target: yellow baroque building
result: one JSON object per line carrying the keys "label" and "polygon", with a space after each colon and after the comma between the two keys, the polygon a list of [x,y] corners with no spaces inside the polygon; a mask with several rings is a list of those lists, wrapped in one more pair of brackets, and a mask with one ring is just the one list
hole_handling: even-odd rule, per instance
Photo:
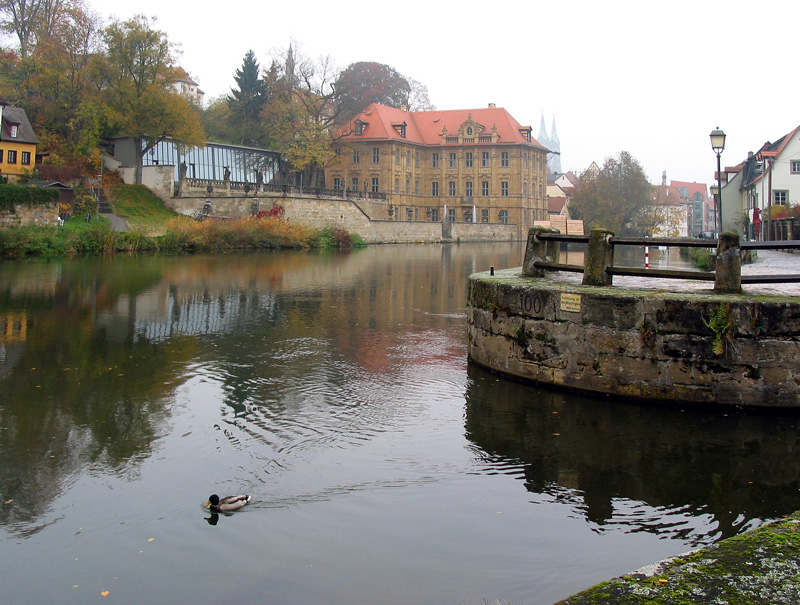
{"label": "yellow baroque building", "polygon": [[454,221],[516,224],[523,235],[535,221],[548,219],[546,198],[548,150],[533,138],[531,126],[521,126],[507,111],[492,104],[482,109],[413,112],[377,104],[373,104],[334,134],[336,159],[326,170],[326,184],[336,189],[386,195],[388,216],[375,218],[416,221]]}
{"label": "yellow baroque building", "polygon": [[11,176],[12,180],[18,176],[34,170],[38,140],[29,121],[24,109],[7,105],[0,103],[0,175],[5,176]]}

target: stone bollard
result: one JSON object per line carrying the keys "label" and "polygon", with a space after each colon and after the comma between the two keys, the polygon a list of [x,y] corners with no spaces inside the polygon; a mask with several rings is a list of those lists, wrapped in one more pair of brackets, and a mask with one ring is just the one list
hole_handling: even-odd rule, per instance
{"label": "stone bollard", "polygon": [[545,270],[536,268],[534,264],[536,261],[555,263],[559,263],[560,249],[560,242],[549,240],[545,240],[539,239],[539,235],[543,233],[560,233],[558,229],[536,226],[529,229],[526,249],[523,264],[522,275],[526,277],[543,277],[545,274]]}
{"label": "stone bollard", "polygon": [[594,229],[591,231],[585,263],[582,285],[601,286],[608,286],[612,285],[612,275],[607,272],[607,269],[613,265],[613,246],[610,242],[610,238],[614,236],[613,232],[603,229]]}
{"label": "stone bollard", "polygon": [[739,235],[733,232],[725,232],[719,236],[716,260],[715,282],[714,291],[719,294],[741,294],[741,264]]}

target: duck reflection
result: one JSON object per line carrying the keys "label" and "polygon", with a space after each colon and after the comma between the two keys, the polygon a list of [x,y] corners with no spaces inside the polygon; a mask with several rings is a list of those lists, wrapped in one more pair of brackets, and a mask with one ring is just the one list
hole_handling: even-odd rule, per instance
{"label": "duck reflection", "polygon": [[[546,494],[569,503],[591,523],[601,526],[624,525],[631,531],[644,531],[680,537],[699,544],[729,537],[763,520],[780,517],[800,508],[800,443],[797,417],[626,403],[549,391],[497,377],[471,364],[466,399],[466,435],[480,450],[483,461],[491,468],[516,464],[524,475],[525,486],[531,493]],[[711,523],[702,529],[687,527],[687,517],[710,517]],[[658,509],[659,515],[641,512],[641,504]]]}

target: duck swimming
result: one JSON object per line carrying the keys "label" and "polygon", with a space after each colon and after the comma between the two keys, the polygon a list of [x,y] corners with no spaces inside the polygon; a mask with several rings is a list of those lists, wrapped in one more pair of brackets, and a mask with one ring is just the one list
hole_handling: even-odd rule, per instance
{"label": "duck swimming", "polygon": [[229,512],[237,510],[243,507],[249,502],[251,497],[248,495],[239,495],[227,496],[220,498],[217,494],[212,494],[209,499],[206,505],[212,513]]}

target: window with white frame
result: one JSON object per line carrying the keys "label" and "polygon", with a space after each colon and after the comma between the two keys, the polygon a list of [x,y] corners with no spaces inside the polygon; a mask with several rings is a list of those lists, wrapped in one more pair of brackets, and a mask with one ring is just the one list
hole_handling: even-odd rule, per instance
{"label": "window with white frame", "polygon": [[353,151],[352,162],[354,164],[359,164],[360,162],[360,155],[359,150],[355,150]]}
{"label": "window with white frame", "polygon": [[489,210],[487,209],[481,209],[481,222],[484,223],[488,223],[489,221]]}
{"label": "window with white frame", "polygon": [[788,198],[788,191],[784,190],[773,190],[773,204],[778,205],[786,205]]}
{"label": "window with white frame", "polygon": [[473,153],[468,151],[465,155],[465,165],[468,169],[473,167]]}
{"label": "window with white frame", "polygon": [[431,185],[431,195],[435,197],[439,197],[439,185],[438,181],[433,181]]}
{"label": "window with white frame", "polygon": [[454,181],[450,181],[449,183],[448,181],[448,188],[449,196],[454,197],[456,196],[456,184]]}
{"label": "window with white frame", "polygon": [[372,158],[372,162],[375,163],[379,163],[380,161],[380,148],[376,147],[374,148],[373,149]]}
{"label": "window with white frame", "polygon": [[21,154],[21,164],[24,165],[30,165],[31,163],[31,156],[30,152],[26,151],[22,151]]}
{"label": "window with white frame", "polygon": [[500,223],[503,224],[508,224],[508,210],[500,210],[498,214],[498,218]]}
{"label": "window with white frame", "polygon": [[432,167],[434,168],[438,168],[439,166],[439,153],[433,153],[432,156]]}
{"label": "window with white frame", "polygon": [[17,162],[17,151],[15,150],[8,150],[7,155],[7,163],[10,164],[16,164]]}
{"label": "window with white frame", "polygon": [[487,181],[482,181],[481,184],[481,194],[484,198],[489,196],[489,182]]}
{"label": "window with white frame", "polygon": [[451,152],[450,154],[449,152],[449,167],[452,168],[456,168],[457,166],[457,157],[455,152]]}
{"label": "window with white frame", "polygon": [[333,186],[334,190],[340,190],[342,187],[342,182],[341,178],[337,177],[333,177]]}
{"label": "window with white frame", "polygon": [[377,177],[373,177],[372,180],[372,192],[374,193],[378,193],[379,191],[379,178]]}
{"label": "window with white frame", "polygon": [[501,181],[501,196],[504,197],[508,197],[509,193],[508,182],[506,181]]}
{"label": "window with white frame", "polygon": [[501,153],[501,166],[504,167],[508,167],[509,165],[509,152],[505,151]]}
{"label": "window with white frame", "polygon": [[488,151],[484,151],[483,153],[482,151],[481,162],[481,167],[489,167],[490,163],[490,154]]}
{"label": "window with white frame", "polygon": [[791,172],[792,174],[796,174],[800,173],[800,160],[791,160]]}
{"label": "window with white frame", "polygon": [[394,182],[394,192],[395,194],[399,194],[399,189],[400,187],[398,178],[396,178]]}
{"label": "window with white frame", "polygon": [[433,208],[435,209],[431,209],[431,221],[434,222],[438,222],[439,220],[439,209],[437,208]]}
{"label": "window with white frame", "polygon": [[357,191],[359,188],[359,177],[352,177],[351,180],[351,190]]}
{"label": "window with white frame", "polygon": [[473,182],[468,180],[465,184],[465,195],[469,197],[473,197]]}
{"label": "window with white frame", "polygon": [[395,164],[400,164],[400,160],[401,154],[399,149],[396,149],[395,152]]}

